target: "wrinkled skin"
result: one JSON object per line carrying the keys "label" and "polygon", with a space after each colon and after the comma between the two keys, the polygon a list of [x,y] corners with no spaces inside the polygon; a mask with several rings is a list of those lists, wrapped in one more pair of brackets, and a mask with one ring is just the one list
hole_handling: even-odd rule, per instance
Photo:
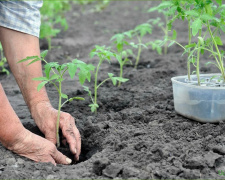
{"label": "wrinkled skin", "polygon": [[[18,61],[27,57],[28,56],[40,56],[39,41],[37,37],[2,27],[0,27],[0,38],[4,51],[11,70],[22,93],[25,101],[35,122],[45,136],[45,139],[34,134],[26,130],[21,123],[8,101],[1,84],[0,85],[0,142],[7,148],[18,154],[39,162],[50,162],[54,164],[58,163],[67,164],[72,161],[59,152],[54,145],[56,142],[56,131],[57,111],[51,105],[46,92],[45,88],[42,88],[40,92],[37,91],[37,87],[40,82],[31,80],[36,77],[43,77],[41,62],[39,61],[31,65],[27,66],[29,62],[21,63],[17,63]],[[71,151],[74,155],[74,160],[78,160],[81,148],[81,141],[79,132],[75,125],[75,121],[73,117],[67,113],[62,112],[60,119],[60,127],[66,142],[68,143]]]}
{"label": "wrinkled skin", "polygon": [[56,149],[56,146],[51,142],[46,139],[34,134],[29,131],[25,129],[20,133],[19,134],[14,142],[8,146],[8,149],[22,156],[24,156],[28,158],[37,162],[50,162],[55,165],[58,164],[70,164],[71,160],[69,159]]}
{"label": "wrinkled skin", "polygon": [[[35,122],[41,131],[45,136],[45,138],[52,142],[52,143],[56,144],[56,123],[57,119],[58,111],[51,106],[48,102],[40,102],[40,103],[36,105],[36,111],[33,111],[32,115],[35,121]],[[81,149],[81,139],[80,134],[76,126],[75,125],[75,121],[73,117],[69,114],[64,112],[61,112],[60,117],[60,121],[59,126],[62,131],[65,141],[64,143],[68,143],[70,148],[70,150],[75,156],[75,160],[77,161],[79,160],[79,156]],[[48,121],[45,120],[48,119]]]}

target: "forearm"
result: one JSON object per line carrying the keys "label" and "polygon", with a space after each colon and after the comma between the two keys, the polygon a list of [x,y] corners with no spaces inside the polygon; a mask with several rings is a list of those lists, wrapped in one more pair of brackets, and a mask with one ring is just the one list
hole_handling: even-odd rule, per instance
{"label": "forearm", "polygon": [[9,102],[1,85],[0,83],[0,141],[5,147],[10,148],[10,147],[14,142],[18,136],[24,129],[23,125],[22,124],[17,116],[13,110]]}
{"label": "forearm", "polygon": [[39,92],[37,91],[37,87],[40,82],[38,81],[33,81],[32,78],[39,77],[43,76],[41,66],[41,62],[39,61],[31,65],[27,66],[28,62],[22,63],[17,63],[18,61],[27,57],[28,56],[33,56],[40,55],[39,45],[39,41],[37,37],[5,28],[0,27],[0,35],[2,44],[4,49],[5,55],[12,71],[24,97],[25,101],[29,108],[32,114],[32,109],[40,102],[45,101],[49,102],[49,100],[45,88],[44,88]]}

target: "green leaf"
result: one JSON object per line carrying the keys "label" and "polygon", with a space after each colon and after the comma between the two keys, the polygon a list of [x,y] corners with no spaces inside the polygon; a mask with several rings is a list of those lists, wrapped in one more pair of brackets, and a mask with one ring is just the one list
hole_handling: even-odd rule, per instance
{"label": "green leaf", "polygon": [[136,26],[134,30],[140,34],[140,37],[142,37],[148,33],[151,34],[152,32],[152,26],[150,24],[146,23],[142,24],[141,24],[137,26]]}
{"label": "green leaf", "polygon": [[129,30],[131,31],[127,31],[122,34],[126,35],[128,38],[132,38],[133,32],[133,30]]}
{"label": "green leaf", "polygon": [[61,77],[57,74],[53,74],[49,80],[52,80],[50,81],[57,79]]}
{"label": "green leaf", "polygon": [[221,6],[222,4],[222,0],[214,0]]}
{"label": "green leaf", "polygon": [[174,29],[173,32],[172,40],[176,40],[177,36],[177,33]]}
{"label": "green leaf", "polygon": [[193,44],[186,45],[185,48],[189,48],[196,47],[196,43],[191,43]]}
{"label": "green leaf", "polygon": [[38,56],[30,56],[26,57],[26,58],[19,61],[16,63],[21,63],[26,61],[33,60],[39,58]]}
{"label": "green leaf", "polygon": [[223,43],[220,37],[219,36],[215,36],[214,38],[218,46],[219,45],[223,45]]}
{"label": "green leaf", "polygon": [[85,91],[89,92],[89,87],[85,86],[83,86],[84,90]]}
{"label": "green leaf", "polygon": [[42,82],[38,85],[37,90],[40,91],[45,85],[46,83],[47,85],[48,81],[44,81]]}
{"label": "green leaf", "polygon": [[125,78],[119,77],[115,77],[118,81],[122,82],[126,82],[130,80]]}
{"label": "green leaf", "polygon": [[45,58],[48,53],[48,50],[44,50],[41,54],[41,57],[44,58]]}
{"label": "green leaf", "polygon": [[113,77],[109,78],[111,79],[114,86],[116,86],[117,82],[117,79]]}
{"label": "green leaf", "polygon": [[91,108],[91,112],[96,112],[96,111],[99,106],[98,104],[91,104],[89,105]]}
{"label": "green leaf", "polygon": [[200,15],[198,11],[194,10],[189,10],[191,11],[185,11],[185,14],[190,16],[199,17]]}
{"label": "green leaf", "polygon": [[163,2],[159,4],[158,9],[163,9],[168,8],[174,5],[172,1],[163,1]]}
{"label": "green leaf", "polygon": [[41,60],[42,59],[38,57],[38,58],[35,59],[31,61],[28,65],[34,64],[33,63]]}
{"label": "green leaf", "polygon": [[214,19],[214,17],[208,14],[204,14],[200,16],[201,19],[205,21],[209,21]]}
{"label": "green leaf", "polygon": [[189,62],[194,64],[196,62],[196,58],[194,57],[192,57],[188,59]]}
{"label": "green leaf", "polygon": [[124,35],[122,34],[118,34],[114,35],[111,39],[112,40],[116,39],[116,43],[119,44],[117,43],[122,43],[124,38]]}
{"label": "green leaf", "polygon": [[204,39],[202,37],[198,37],[199,41],[201,45],[204,45]]}
{"label": "green leaf", "polygon": [[66,94],[62,93],[61,92],[61,97],[65,99],[68,99],[68,96]]}
{"label": "green leaf", "polygon": [[36,77],[38,78],[34,78],[31,80],[38,81],[48,81],[48,78],[46,77]]}
{"label": "green leaf", "polygon": [[123,44],[121,43],[119,43],[115,46],[117,47],[117,51],[120,53],[122,50],[123,52]]}
{"label": "green leaf", "polygon": [[45,67],[45,70],[44,70],[47,78],[49,79],[51,68],[50,64],[47,64],[43,67]]}
{"label": "green leaf", "polygon": [[206,4],[205,7],[207,14],[208,14],[212,16],[213,15],[213,11],[210,4]]}
{"label": "green leaf", "polygon": [[200,49],[200,53],[203,55],[205,51],[204,49]]}
{"label": "green leaf", "polygon": [[73,63],[68,63],[68,72],[71,78],[72,79],[73,79],[76,73],[77,69],[77,65],[76,65]]}
{"label": "green leaf", "polygon": [[108,73],[109,78],[111,78],[115,75],[113,73]]}
{"label": "green leaf", "polygon": [[72,97],[74,98],[70,98],[69,101],[70,102],[74,100],[86,100],[84,98],[80,97]]}
{"label": "green leaf", "polygon": [[192,32],[193,36],[197,35],[198,32],[201,28],[202,30],[202,22],[200,18],[197,19],[193,22],[191,26],[192,30]]}
{"label": "green leaf", "polygon": [[86,73],[83,69],[83,71],[80,71],[78,74],[80,83],[83,85],[87,77],[87,71]]}

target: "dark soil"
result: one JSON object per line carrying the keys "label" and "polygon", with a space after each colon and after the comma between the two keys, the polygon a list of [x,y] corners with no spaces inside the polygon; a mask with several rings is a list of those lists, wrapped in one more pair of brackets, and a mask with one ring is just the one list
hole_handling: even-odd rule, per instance
{"label": "dark soil", "polygon": [[[78,95],[86,98],[86,101],[73,102],[65,106],[62,110],[70,113],[77,119],[76,124],[82,136],[82,154],[78,163],[71,165],[59,165],[55,166],[48,163],[36,163],[9,151],[0,144],[0,179],[105,179],[109,178],[126,179],[130,178],[141,179],[195,179],[199,178],[210,179],[224,179],[224,175],[219,175],[218,170],[225,170],[225,123],[205,124],[188,119],[177,114],[174,110],[171,77],[186,74],[186,57],[182,55],[182,49],[175,45],[169,48],[167,55],[159,55],[154,51],[150,49],[143,50],[139,66],[136,70],[131,66],[125,67],[124,77],[131,79],[119,88],[113,86],[111,82],[106,83],[99,90],[98,102],[100,106],[97,115],[91,113],[89,105],[90,100],[83,88],[76,82],[68,78],[64,83],[64,92],[71,96]],[[68,13],[69,30],[60,34],[52,40],[53,46],[60,46],[60,48],[54,48],[49,52],[47,60],[64,62],[76,57],[89,63],[97,64],[96,59],[89,59],[89,52],[96,45],[110,45],[109,39],[116,33],[132,29],[137,25],[145,22],[150,18],[160,16],[156,13],[148,14],[146,10],[157,3],[152,1],[126,2],[113,1],[103,12],[88,13],[82,13],[80,6],[74,6],[72,11]],[[39,133],[32,119],[12,74],[8,76],[0,74],[1,82],[13,107],[23,123],[29,130]],[[178,34],[179,43],[186,44],[188,36],[186,23],[181,21],[174,24]],[[117,62],[112,62],[112,64],[104,63],[98,80],[104,79],[109,71],[117,75],[119,71]],[[46,86],[53,106],[57,107],[57,97],[53,86]],[[163,37],[161,30],[156,28],[151,36],[146,37],[145,41],[159,39]],[[204,63],[209,59],[206,55],[201,69],[203,73],[217,72],[213,66],[204,67]],[[62,148],[62,152],[70,156],[68,149]],[[41,40],[41,48],[46,47],[46,42]],[[93,84],[85,84],[93,88]]]}

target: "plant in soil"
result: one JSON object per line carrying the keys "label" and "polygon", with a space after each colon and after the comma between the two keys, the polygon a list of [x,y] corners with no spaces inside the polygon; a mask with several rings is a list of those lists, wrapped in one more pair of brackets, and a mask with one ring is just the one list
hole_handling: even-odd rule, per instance
{"label": "plant in soil", "polygon": [[190,48],[189,53],[189,58],[196,68],[196,72],[198,83],[198,85],[201,85],[200,74],[200,56],[205,53],[205,51],[209,52],[210,57],[214,58],[215,62],[209,62],[205,64],[214,64],[219,70],[221,74],[221,78],[225,83],[225,72],[223,59],[224,55],[224,51],[219,49],[219,46],[223,45],[221,38],[221,33],[225,33],[225,25],[224,21],[225,15],[225,8],[222,4],[222,1],[216,1],[216,3],[212,1],[208,1],[204,0],[205,1],[196,1],[193,7],[190,11],[186,11],[185,14],[188,15],[191,22],[190,27],[192,31],[191,35],[194,36],[198,35],[198,42],[189,44],[186,48]]}
{"label": "plant in soil", "polygon": [[[190,63],[192,63],[196,69],[194,72],[197,76],[198,85],[202,84],[201,83],[200,76],[200,58],[201,54],[203,55],[206,51],[210,54],[209,56],[214,58],[216,62],[209,62],[205,64],[214,64],[220,71],[222,79],[225,81],[225,74],[224,67],[223,63],[224,51],[219,49],[219,46],[223,45],[221,39],[221,33],[225,33],[225,25],[224,21],[225,15],[225,8],[221,0],[211,1],[204,0],[198,1],[193,0],[185,1],[176,1],[178,0],[172,2],[166,6],[162,7],[165,8],[176,6],[177,14],[171,21],[171,23],[177,19],[181,18],[188,21],[188,25],[189,37],[188,44],[184,46],[179,43],[173,39],[168,39],[171,41],[170,46],[174,43],[178,44],[178,45],[184,49],[184,54],[188,52],[188,59],[187,63],[188,71],[188,80],[191,81],[190,76],[191,72],[190,67]],[[197,34],[198,42],[192,42],[192,40]]]}
{"label": "plant in soil", "polygon": [[[62,83],[64,80],[64,76],[67,71],[70,76],[72,80],[76,74],[79,78],[79,81],[82,85],[87,79],[90,83],[91,77],[91,71],[95,70],[94,69],[94,66],[90,64],[87,64],[82,61],[75,59],[71,61],[73,62],[66,63],[59,65],[58,62],[52,62],[48,63],[45,59],[45,55],[46,56],[48,51],[44,51],[41,53],[41,57],[35,56],[31,56],[24,59],[18,62],[20,63],[24,62],[29,61],[28,65],[35,63],[37,61],[42,61],[46,63],[44,67],[44,71],[45,75],[44,77],[39,77],[32,79],[36,81],[41,81],[37,88],[38,91],[48,83],[53,84],[56,89],[58,93],[59,98],[58,105],[58,112],[56,130],[57,128],[57,135],[56,133],[57,139],[57,147],[61,146],[60,145],[59,132],[59,125],[61,109],[67,102],[70,102],[74,100],[84,100],[84,98],[80,97],[73,97],[69,98],[67,95],[62,92]],[[65,99],[64,103],[61,99]]]}
{"label": "plant in soil", "polygon": [[46,39],[48,43],[48,49],[50,50],[52,47],[51,43],[51,39],[61,32],[61,30],[60,28],[56,28],[60,25],[65,31],[66,29],[67,31],[68,27],[67,21],[65,17],[65,13],[70,9],[70,6],[68,2],[64,1],[52,1],[50,2],[46,0],[44,0],[42,8],[40,9],[41,15],[41,20],[40,35],[40,39]]}
{"label": "plant in soil", "polygon": [[[174,1],[164,1],[157,6],[149,9],[149,12],[158,11],[159,13],[163,13],[165,19],[166,25],[163,24],[165,23],[159,23],[158,26],[161,27],[165,35],[163,41],[161,41],[160,46],[164,46],[164,53],[165,55],[167,51],[167,47],[170,47],[174,42],[178,44],[180,46],[186,51],[190,54],[190,49],[186,48],[176,41],[176,32],[177,31],[173,30],[172,36],[168,36],[168,35],[172,28],[172,24],[177,20],[180,19],[189,21],[188,22],[188,47],[189,45],[190,47],[192,39],[191,28],[190,22],[191,24],[191,19],[189,15],[185,13],[190,11],[192,6],[194,2],[194,0],[184,1],[172,0]],[[192,56],[188,55],[187,67],[188,73],[187,71],[189,82],[190,80],[191,71],[191,67],[190,65],[192,61],[189,57],[191,57]],[[168,41],[173,41],[169,44],[167,44]]]}
{"label": "plant in soil", "polygon": [[5,73],[6,73],[8,76],[9,72],[5,67],[6,62],[7,63],[6,57],[4,55],[3,49],[1,43],[0,44],[0,52],[1,56],[0,57],[1,57],[0,62],[0,68],[1,68],[0,72]]}
{"label": "plant in soil", "polygon": [[[115,45],[116,46],[114,52],[115,52],[115,56],[118,62],[119,62],[120,68],[120,78],[123,78],[123,69],[124,65],[128,64],[129,62],[130,64],[132,63],[129,58],[130,54],[132,56],[134,56],[132,49],[125,49],[124,46],[126,45],[130,45],[126,39],[127,38],[131,38],[132,36],[132,31],[127,31],[127,32],[116,34],[110,39],[112,40]],[[118,86],[122,85],[121,84],[121,81],[119,81]]]}
{"label": "plant in soil", "polygon": [[116,86],[117,82],[125,82],[129,80],[121,77],[115,77],[113,73],[108,73],[108,78],[105,79],[101,81],[102,82],[98,84],[98,75],[100,71],[99,71],[101,66],[104,61],[108,61],[110,64],[111,58],[116,56],[111,50],[109,47],[101,46],[96,45],[94,49],[90,52],[90,56],[92,59],[95,55],[96,56],[100,59],[98,59],[98,64],[95,70],[94,89],[94,96],[93,98],[92,93],[87,86],[83,86],[85,91],[87,91],[89,96],[90,96],[92,103],[92,104],[88,105],[91,107],[91,111],[97,113],[97,108],[99,108],[99,106],[97,102],[98,90],[99,87],[103,85],[106,81],[111,80],[114,86]]}
{"label": "plant in soil", "polygon": [[[147,22],[152,22],[153,25],[156,25],[161,28],[164,34],[164,39],[166,42],[169,38],[170,39],[169,33],[171,29],[170,28],[172,21],[169,21],[169,18],[173,20],[175,18],[177,18],[175,14],[177,10],[177,9],[174,3],[170,1],[162,1],[158,6],[150,8],[148,11],[150,13],[156,11],[159,13],[163,14],[164,20],[164,22],[161,21],[161,18],[151,19]],[[168,49],[168,45],[165,41],[164,46],[164,53],[166,56]],[[155,46],[158,45],[157,48],[159,45],[160,41],[156,41]],[[168,9],[165,9],[166,8]],[[159,53],[159,50],[158,51]]]}
{"label": "plant in soil", "polygon": [[141,24],[135,27],[132,31],[132,38],[136,37],[138,41],[138,44],[136,44],[132,42],[130,44],[133,48],[137,48],[138,49],[138,53],[136,57],[136,58],[135,66],[134,66],[136,69],[139,63],[140,58],[143,46],[145,48],[147,48],[147,46],[141,42],[143,42],[143,37],[147,34],[151,34],[152,32],[152,26],[148,23],[144,23],[142,24]]}

